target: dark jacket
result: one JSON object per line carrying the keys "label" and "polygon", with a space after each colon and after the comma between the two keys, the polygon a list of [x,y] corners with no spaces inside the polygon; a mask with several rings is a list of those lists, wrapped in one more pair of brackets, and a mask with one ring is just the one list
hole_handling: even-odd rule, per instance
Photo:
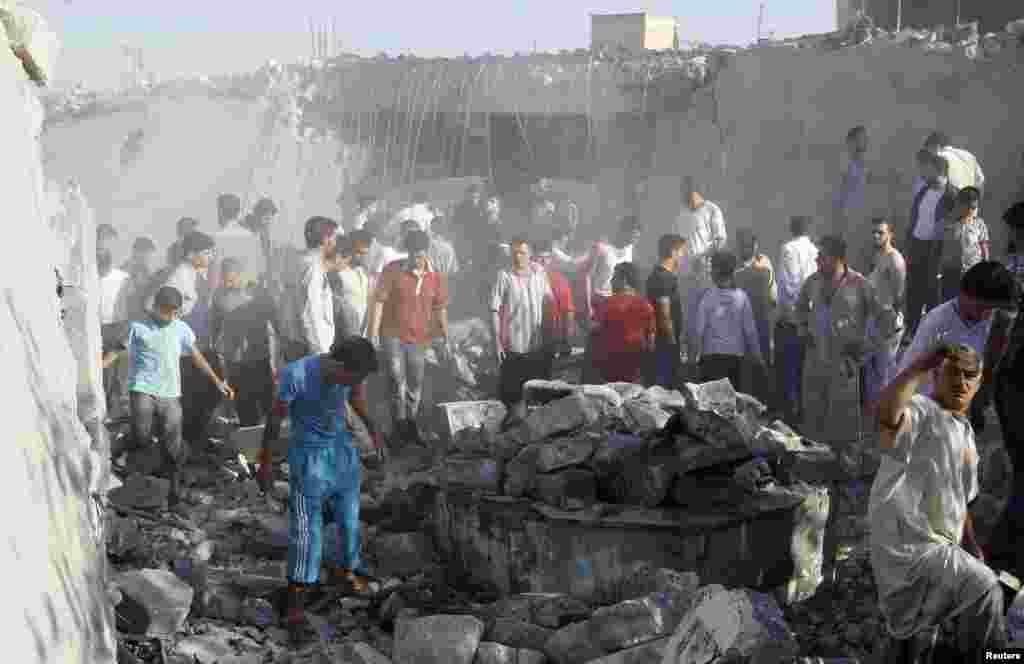
{"label": "dark jacket", "polygon": [[[941,240],[941,233],[938,233],[943,226],[946,217],[954,211],[958,189],[948,185],[943,195],[935,209],[935,227],[937,231],[938,237],[936,241]],[[910,218],[906,233],[905,246],[909,248],[914,242],[913,231],[917,224],[919,217],[920,203],[930,188],[925,186],[914,198],[910,212]]]}

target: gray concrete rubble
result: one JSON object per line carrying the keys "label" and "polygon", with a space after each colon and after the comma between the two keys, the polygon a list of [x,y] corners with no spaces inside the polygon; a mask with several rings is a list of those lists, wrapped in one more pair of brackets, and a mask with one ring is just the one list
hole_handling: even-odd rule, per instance
{"label": "gray concrete rubble", "polygon": [[[478,424],[461,429],[461,445],[441,445],[429,454],[409,449],[364,472],[362,506],[364,557],[379,580],[370,598],[337,597],[310,612],[319,639],[296,651],[280,626],[287,551],[287,482],[279,479],[266,495],[247,476],[230,447],[217,442],[195,456],[186,473],[188,519],[164,511],[161,478],[129,474],[111,495],[105,529],[108,555],[115,572],[110,590],[122,642],[143,661],[171,662],[386,664],[404,662],[655,664],[728,660],[787,662],[797,656],[867,659],[882,628],[865,547],[868,485],[841,475],[832,451],[769,419],[760,404],[723,383],[688,386],[682,394],[619,384],[595,391],[550,385],[530,398],[537,421],[558,423],[546,439],[532,439],[526,424],[503,434],[488,423],[493,407],[460,409],[485,414]],[[979,439],[984,491],[973,507],[981,529],[1000,514],[1009,486],[1001,444]],[[631,430],[627,417],[634,402],[661,409],[664,426],[640,433]],[[333,558],[337,532],[326,528],[325,557]],[[831,563],[836,581],[828,590],[821,585]],[[728,443],[699,437],[723,431]],[[829,546],[839,553],[830,564]]]}

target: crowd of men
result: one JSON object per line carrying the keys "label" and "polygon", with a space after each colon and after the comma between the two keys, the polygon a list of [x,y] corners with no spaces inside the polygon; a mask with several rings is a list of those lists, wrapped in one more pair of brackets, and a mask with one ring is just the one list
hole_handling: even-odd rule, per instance
{"label": "crowd of men", "polygon": [[[865,192],[874,175],[866,161],[868,132],[859,126],[848,134],[849,166],[836,193],[833,218],[816,230],[813,218],[794,215],[776,264],[761,251],[756,228],[736,229],[731,250],[724,212],[691,177],[682,180],[676,231],[656,237],[657,261],[649,267],[633,262],[634,250],[648,230],[635,215],[624,215],[615,233],[586,247],[572,247],[580,226],[579,208],[540,181],[527,224],[506,224],[501,196],[477,185],[446,215],[419,194],[395,214],[373,197],[363,197],[346,228],[328,217],[312,217],[304,227],[305,252],[287,269],[267,240],[277,206],[265,198],[243,219],[239,197],[224,194],[218,201],[219,231],[206,235],[194,219],[181,219],[163,269],[155,270],[156,245],[145,236],[135,239],[129,260],[115,269],[111,246],[117,231],[106,225],[97,231],[105,346],[104,367],[111,412],[128,403],[134,449],[148,446],[159,430],[173,505],[180,505],[181,470],[188,448],[202,444],[209,421],[224,397],[231,400],[241,426],[264,424],[267,441],[279,435],[281,418],[291,416],[290,478],[289,625],[304,624],[302,608],[321,579],[321,541],[325,504],[343,533],[339,565],[329,579],[365,591],[369,574],[359,555],[359,460],[350,432],[359,417],[379,451],[401,444],[424,444],[420,423],[427,358],[432,348],[442,366],[452,355],[448,309],[489,322],[498,377],[495,396],[507,406],[506,427],[526,416],[522,386],[530,379],[550,378],[557,358],[583,346],[583,382],[634,382],[674,389],[684,381],[727,378],[738,388],[762,397],[804,435],[833,446],[853,477],[875,477],[870,508],[872,554],[883,613],[892,636],[905,640],[954,616],[968,626],[961,633],[963,651],[1005,642],[1001,588],[974,535],[967,505],[978,493],[974,431],[984,426],[984,408],[994,400],[1005,435],[1015,426],[1008,407],[1017,384],[997,378],[997,366],[1014,366],[1020,343],[1008,343],[1024,269],[1024,205],[1004,215],[1012,240],[1006,253],[995,252],[980,212],[985,180],[976,159],[936,131],[918,153],[919,176],[908,194],[909,225],[901,232],[890,219],[868,216]],[[250,284],[244,262],[234,255],[217,258],[218,237],[240,230],[259,236],[269,268]],[[1022,572],[1013,543],[1022,474],[1014,448],[1015,491],[1000,531],[1001,551],[992,551],[1003,568]],[[378,369],[378,355],[386,380],[391,418],[389,443],[371,416],[366,378]],[[865,444],[881,446],[881,467],[871,467]]]}

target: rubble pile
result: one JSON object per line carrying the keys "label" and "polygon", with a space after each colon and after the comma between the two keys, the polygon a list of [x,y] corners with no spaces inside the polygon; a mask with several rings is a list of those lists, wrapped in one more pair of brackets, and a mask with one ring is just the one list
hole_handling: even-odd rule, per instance
{"label": "rubble pile", "polygon": [[765,406],[746,394],[736,393],[726,379],[701,385],[687,384],[685,393],[622,383],[599,386],[533,380],[525,385],[529,401],[540,403],[519,426],[500,434],[496,431],[506,412],[498,401],[448,405],[449,451],[439,468],[441,486],[449,490],[464,489],[539,501],[559,509],[582,510],[598,503],[636,505],[652,508],[661,506],[700,507],[739,503],[754,497],[792,492],[801,478],[792,472],[797,453],[828,451],[805,440],[780,421],[767,420]]}

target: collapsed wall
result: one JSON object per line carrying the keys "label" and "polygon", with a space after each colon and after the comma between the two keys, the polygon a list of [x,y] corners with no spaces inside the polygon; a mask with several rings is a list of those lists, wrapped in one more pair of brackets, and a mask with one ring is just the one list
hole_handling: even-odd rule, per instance
{"label": "collapsed wall", "polygon": [[[0,31],[0,105],[5,109],[0,141],[4,147],[2,165],[9,240],[0,244],[0,345],[0,374],[3,378],[4,411],[7,456],[0,468],[0,501],[9,511],[7,544],[0,555],[1,582],[11,596],[4,604],[5,652],[12,661],[71,664],[114,664],[113,610],[107,597],[100,503],[105,481],[103,440],[94,441],[80,419],[79,403],[89,408],[86,387],[61,320],[61,304],[57,296],[55,270],[75,261],[73,250],[59,240],[52,227],[38,142],[43,112],[33,83],[28,80],[23,62],[13,54],[11,45],[33,51],[34,37],[48,35],[39,15],[12,3],[0,2],[0,15],[5,29]],[[104,413],[94,407],[87,414],[94,421]],[[49,75],[45,56],[35,61]],[[98,367],[99,357],[84,359]],[[96,311],[87,301],[83,309]]]}

